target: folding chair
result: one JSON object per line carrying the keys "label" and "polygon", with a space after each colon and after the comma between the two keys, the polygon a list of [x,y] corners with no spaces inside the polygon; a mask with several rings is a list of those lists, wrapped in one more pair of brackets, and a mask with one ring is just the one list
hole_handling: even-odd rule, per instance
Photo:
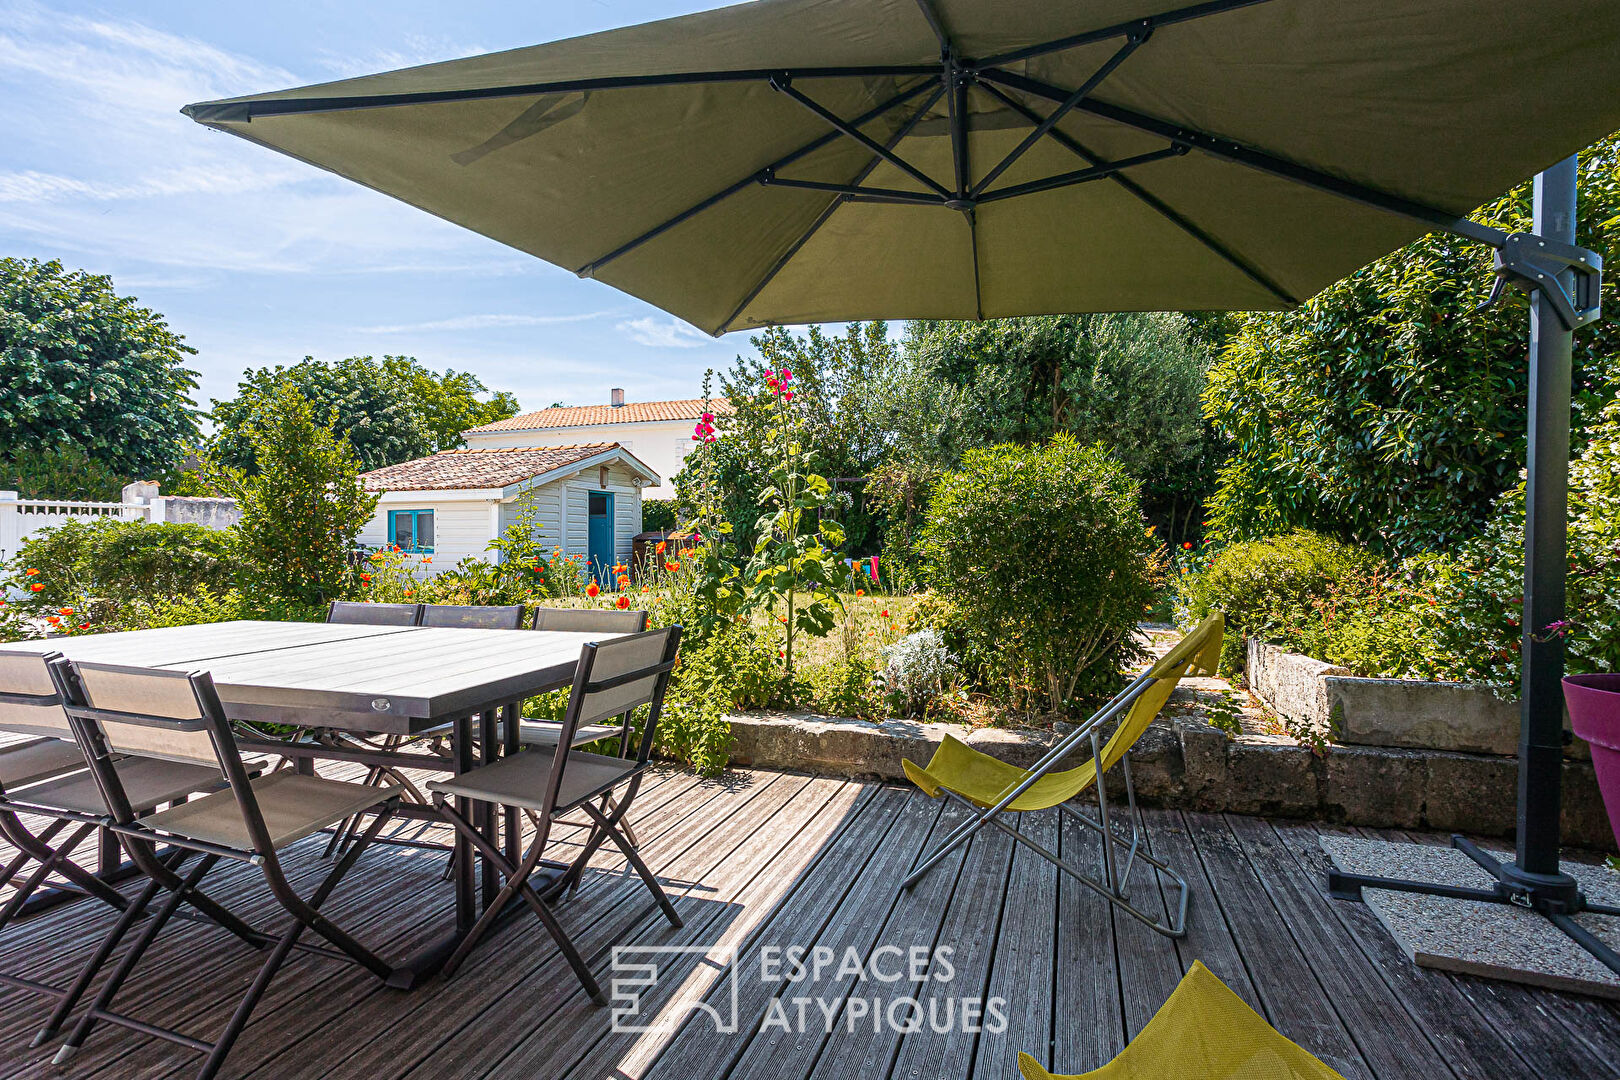
{"label": "folding chair", "polygon": [[[1141,850],[1144,830],[1130,773],[1128,752],[1159,712],[1183,676],[1189,673],[1214,674],[1225,626],[1222,614],[1216,611],[1088,720],[1054,745],[1037,763],[1026,771],[983,754],[947,735],[926,768],[903,759],[905,774],[930,797],[946,796],[968,808],[972,817],[952,833],[904,880],[902,888],[909,889],[952,851],[989,824],[1000,828],[1151,928],[1171,938],[1184,936],[1188,893],[1187,882],[1164,863]],[[1056,806],[1102,836],[1102,878],[1098,880],[1006,823],[1003,811],[1023,812],[1048,809]],[[1131,904],[1127,890],[1130,874],[1139,859],[1173,882],[1179,892],[1174,914],[1167,923]],[[1131,824],[1128,839],[1114,828],[1103,778],[1116,764],[1121,768]],[[1095,820],[1067,801],[1095,786],[1099,816]],[[1083,743],[1090,746],[1091,759],[1065,772],[1052,771]],[[1103,728],[1124,713],[1124,717],[1104,744]],[[1114,847],[1126,848],[1122,870]]]}
{"label": "folding chair", "polygon": [[[37,864],[0,910],[0,931],[23,910],[25,903],[55,875],[59,887],[93,897],[122,912],[131,902],[104,880],[70,860],[73,853],[94,834],[101,837],[101,870],[110,870],[116,861],[117,845],[101,827],[106,808],[71,729],[48,665],[57,655],[18,651],[0,651],[0,731],[37,737],[0,749],[0,832],[19,852],[0,872],[0,888],[12,882],[30,863]],[[133,812],[142,815],[194,793],[217,791],[225,782],[218,768],[149,760],[121,760],[114,764],[131,795]],[[0,984],[67,1001],[69,1009],[78,998],[68,989],[0,972]],[[46,818],[51,823],[36,834],[27,827],[20,814]],[[60,842],[56,837],[71,827],[72,831]]]}
{"label": "folding chair", "polygon": [[351,624],[385,626],[415,626],[419,621],[422,605],[416,604],[406,604],[333,601],[329,606],[326,622],[330,624]]}
{"label": "folding chair", "polygon": [[[583,646],[558,744],[552,753],[529,749],[448,780],[429,782],[439,812],[498,870],[506,883],[447,960],[443,971],[450,976],[495,923],[510,900],[521,896],[545,926],[593,1001],[607,1004],[601,988],[553,913],[550,901],[579,880],[590,858],[606,839],[614,842],[636,870],[671,924],[678,927],[684,924],[655,877],[622,831],[622,824],[647,768],[670,671],[675,667],[680,635],[679,626]],[[517,861],[507,859],[451,802],[451,797],[534,810],[538,824],[530,849]],[[571,750],[571,737],[580,725],[619,716],[628,749],[631,712],[646,703],[650,708],[635,757],[613,757]],[[594,828],[582,851],[571,864],[544,859],[552,825],[564,814],[579,809],[589,817]],[[617,801],[600,808],[594,802],[618,792]],[[543,866],[538,887],[530,881]]]}
{"label": "folding chair", "polygon": [[[110,827],[149,882],[81,972],[80,983],[88,985],[120,939],[161,889],[169,894],[141,929],[55,1057],[56,1064],[68,1062],[102,1020],[205,1053],[198,1080],[214,1076],[279,968],[294,948],[359,964],[385,982],[393,969],[318,910],[364,849],[374,840],[397,806],[397,792],[283,771],[250,778],[209,675],[56,660],[50,667],[76,737],[103,794]],[[255,949],[270,952],[218,1038],[211,1043],[113,1010],[116,996],[156,936],[185,902]],[[230,787],[138,820],[112,755],[116,753],[213,766],[222,771]],[[277,938],[256,931],[199,888],[203,878],[222,858],[257,866],[293,923]],[[306,901],[295,892],[282,870],[278,852],[329,825],[363,811],[374,814],[371,824]],[[202,856],[183,878],[171,862],[155,856],[159,843]],[[35,1043],[50,1039],[66,1019],[68,1011],[59,1007]],[[305,929],[312,929],[336,949],[299,943]]]}
{"label": "folding chair", "polygon": [[1050,1073],[1028,1054],[1019,1052],[1019,1068],[1025,1080],[1139,1080],[1175,1077],[1202,1080],[1345,1080],[1340,1074],[1278,1032],[1199,961],[1195,961],[1166,1002],[1119,1055],[1099,1069],[1071,1076]]}
{"label": "folding chair", "polygon": [[[523,623],[524,604],[505,606],[449,605],[420,605],[417,626],[438,628],[519,630]],[[413,736],[387,735],[377,744],[349,733],[334,734],[339,741],[366,749],[396,752],[406,744],[427,740],[434,743],[431,748],[438,752],[438,742],[452,726],[446,724]],[[427,803],[398,770],[371,765],[362,783],[373,787],[390,779],[402,786],[409,801]],[[341,824],[333,833],[325,852],[328,857],[348,844],[358,826],[358,818]],[[386,605],[354,605],[362,607],[373,607]]]}
{"label": "folding chair", "polygon": [[444,605],[422,605],[418,625],[425,627],[518,630],[523,624],[524,604],[506,606]]}

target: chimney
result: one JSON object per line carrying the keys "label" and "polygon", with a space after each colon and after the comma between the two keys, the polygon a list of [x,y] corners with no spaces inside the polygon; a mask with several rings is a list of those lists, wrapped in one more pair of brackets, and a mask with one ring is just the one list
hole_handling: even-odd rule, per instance
{"label": "chimney", "polygon": [[610,392],[610,402],[612,407],[622,407],[624,404],[624,390],[621,388],[612,388]]}

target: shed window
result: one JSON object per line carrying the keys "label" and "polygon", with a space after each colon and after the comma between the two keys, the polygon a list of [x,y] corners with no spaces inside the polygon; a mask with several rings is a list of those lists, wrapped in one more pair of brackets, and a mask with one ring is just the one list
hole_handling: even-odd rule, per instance
{"label": "shed window", "polygon": [[434,510],[395,510],[388,513],[388,542],[410,553],[430,554],[434,552]]}

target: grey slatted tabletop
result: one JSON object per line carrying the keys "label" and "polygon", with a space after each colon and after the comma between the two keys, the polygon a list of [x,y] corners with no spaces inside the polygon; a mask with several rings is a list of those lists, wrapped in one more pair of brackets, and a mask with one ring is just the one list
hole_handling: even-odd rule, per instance
{"label": "grey slatted tabletop", "polygon": [[567,684],[571,680],[583,643],[621,635],[594,633],[239,621],[7,644],[3,648],[62,653],[68,659],[211,672],[228,716],[237,720],[280,723],[386,734],[415,734],[467,714]]}

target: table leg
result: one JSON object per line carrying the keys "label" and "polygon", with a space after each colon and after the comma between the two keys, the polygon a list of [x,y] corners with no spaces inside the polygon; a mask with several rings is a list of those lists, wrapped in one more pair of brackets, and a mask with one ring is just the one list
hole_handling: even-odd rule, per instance
{"label": "table leg", "polygon": [[[481,764],[488,765],[496,760],[499,748],[496,727],[498,712],[494,709],[488,709],[479,714],[480,731],[479,756]],[[495,867],[486,859],[479,857],[481,892],[481,909],[493,903],[500,887]],[[477,823],[480,832],[492,847],[498,846],[499,841],[496,833],[497,811],[493,804],[479,802],[481,815]]]}
{"label": "table leg", "polygon": [[[509,861],[516,865],[519,861],[521,853],[521,821],[519,809],[510,806],[504,808],[503,836],[505,853]],[[519,752],[521,748],[520,736],[521,704],[512,704],[503,708],[504,754],[509,755]]]}
{"label": "table leg", "polygon": [[[477,856],[472,844],[458,834],[456,841],[456,863],[455,876],[457,930],[463,933],[470,930],[479,913],[475,895],[475,881],[474,866]],[[455,772],[458,776],[469,771],[474,767],[472,744],[472,716],[456,717],[453,726],[454,760]],[[456,810],[465,817],[472,813],[471,801],[462,797],[456,797]]]}

